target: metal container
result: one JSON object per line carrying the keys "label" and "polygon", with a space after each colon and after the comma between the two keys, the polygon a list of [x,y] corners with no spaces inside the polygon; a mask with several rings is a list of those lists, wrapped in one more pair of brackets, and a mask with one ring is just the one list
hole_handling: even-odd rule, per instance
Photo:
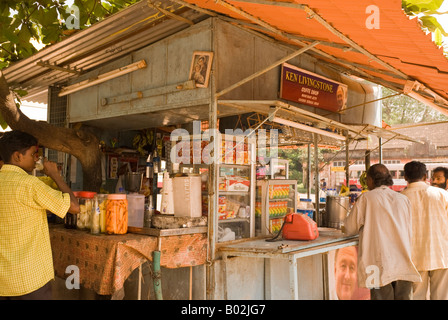
{"label": "metal container", "polygon": [[129,192],[136,192],[140,191],[142,182],[143,174],[144,173],[138,172],[127,172],[125,178],[126,182],[125,180],[126,190]]}
{"label": "metal container", "polygon": [[340,229],[343,222],[348,213],[350,207],[349,201],[349,197],[345,196],[327,196],[326,201],[325,224],[328,227],[333,228]]}

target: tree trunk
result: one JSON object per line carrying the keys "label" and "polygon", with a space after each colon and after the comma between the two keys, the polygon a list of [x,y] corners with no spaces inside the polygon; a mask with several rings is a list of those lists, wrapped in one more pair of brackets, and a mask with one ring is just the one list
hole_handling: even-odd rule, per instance
{"label": "tree trunk", "polygon": [[99,139],[92,133],[82,129],[76,129],[52,126],[49,122],[32,120],[22,113],[20,109],[16,107],[13,93],[11,92],[2,72],[0,70],[0,112],[4,119],[11,129],[27,132],[37,138],[41,146],[73,155],[80,161],[83,171],[83,189],[87,191],[93,191],[98,192],[102,183],[101,170],[101,152],[99,148]]}

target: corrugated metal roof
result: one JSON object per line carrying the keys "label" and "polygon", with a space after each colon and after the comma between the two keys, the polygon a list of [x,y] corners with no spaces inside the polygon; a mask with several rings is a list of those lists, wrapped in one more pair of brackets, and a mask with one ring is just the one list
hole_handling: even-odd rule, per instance
{"label": "corrugated metal roof", "polygon": [[[175,33],[189,26],[188,23],[168,17],[160,11],[148,5],[147,1],[141,1],[109,17],[85,30],[80,31],[60,42],[47,47],[30,57],[16,63],[3,70],[4,76],[12,88],[20,88],[28,91],[28,95],[23,99],[39,102],[47,102],[47,86],[62,84],[71,79],[78,76],[74,73],[52,69],[38,64],[40,62],[81,72],[85,72],[109,61],[114,60]],[[164,2],[161,7],[191,21],[197,22],[209,16],[189,9],[180,4],[169,2]]]}
{"label": "corrugated metal roof", "polygon": [[[179,16],[195,22],[205,19],[208,15],[199,11],[204,9],[225,16],[227,20],[264,33],[284,42],[297,46],[304,46],[316,40],[322,41],[319,45],[306,52],[319,59],[330,62],[338,71],[358,76],[398,91],[403,90],[407,80],[417,81],[431,90],[420,89],[419,93],[436,102],[439,106],[448,107],[448,60],[444,56],[442,50],[431,41],[431,37],[422,31],[416,19],[412,20],[401,11],[401,0],[304,0],[299,3],[292,1],[236,0],[189,0],[185,2],[178,0],[163,0],[158,4]],[[77,76],[65,71],[53,70],[36,63],[41,62],[80,71],[86,71],[164,38],[189,26],[189,24],[166,16],[144,0],[76,34],[61,42],[44,49],[34,55],[3,70],[4,75],[12,87],[28,90],[31,100],[42,102],[46,97],[46,87],[55,84],[61,84]],[[366,13],[366,8],[373,4],[379,11],[379,29],[370,29],[366,27],[366,21],[370,14]],[[198,8],[193,10],[188,7]]]}
{"label": "corrugated metal roof", "polygon": [[[417,81],[431,91],[421,89],[419,93],[443,107],[448,107],[448,59],[443,55],[443,51],[432,42],[430,34],[425,34],[421,29],[417,19],[411,19],[401,10],[401,0],[306,0],[294,1],[232,0],[224,1],[186,0],[193,4],[231,17],[237,21],[243,21],[245,26],[264,32],[280,40],[297,45],[299,40],[306,44],[316,40],[321,40],[322,44],[307,52],[340,67],[349,73],[399,91],[403,90],[406,80]],[[365,10],[372,5],[377,9],[379,25],[378,29],[367,28],[366,22],[371,14]]]}

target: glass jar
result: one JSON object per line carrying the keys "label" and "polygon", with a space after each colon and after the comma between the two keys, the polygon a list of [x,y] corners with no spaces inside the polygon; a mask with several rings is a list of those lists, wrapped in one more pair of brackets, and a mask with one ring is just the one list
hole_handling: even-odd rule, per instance
{"label": "glass jar", "polygon": [[109,194],[106,206],[106,234],[123,234],[127,233],[128,223],[128,204],[126,194]]}
{"label": "glass jar", "polygon": [[100,211],[98,197],[100,195],[95,195],[94,198],[94,208],[92,211],[90,219],[90,233],[93,234],[99,234],[100,232]]}
{"label": "glass jar", "polygon": [[[76,229],[77,225],[77,214],[73,214],[68,212],[65,217],[64,220],[64,227],[68,229]],[[73,192],[76,198],[78,198],[78,202],[79,200],[79,192],[75,191],[76,192]]]}
{"label": "glass jar", "polygon": [[91,218],[93,214],[95,208],[94,201],[94,197],[96,194],[96,192],[81,191],[78,193],[79,197],[78,199],[80,207],[80,211],[77,216],[77,228],[81,230],[90,230],[91,224]]}
{"label": "glass jar", "polygon": [[95,208],[96,214],[99,213],[99,229],[101,233],[105,233],[106,229],[106,208],[108,195],[106,194],[98,194],[94,197],[96,198],[95,204]]}

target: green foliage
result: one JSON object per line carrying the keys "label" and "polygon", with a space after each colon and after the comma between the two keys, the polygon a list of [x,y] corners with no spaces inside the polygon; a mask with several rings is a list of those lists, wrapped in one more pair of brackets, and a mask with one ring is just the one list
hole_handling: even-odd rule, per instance
{"label": "green foliage", "polygon": [[[413,123],[420,123],[442,121],[448,120],[448,117],[442,114],[436,110],[412,98],[405,95],[401,95],[382,100],[382,115],[383,119],[387,124],[391,125]],[[382,89],[383,98],[397,93],[384,87]]]}
{"label": "green foliage", "polygon": [[[438,16],[447,15],[448,12],[439,12],[437,11],[442,5],[444,1],[442,0],[402,0],[402,8],[408,15],[413,16],[418,16],[418,17],[422,24],[422,29],[432,32],[435,36],[434,40],[437,46],[444,46],[443,41],[442,35],[448,38],[448,33],[444,29],[437,19]],[[444,48],[445,55],[447,55],[445,46]]]}
{"label": "green foliage", "polygon": [[[66,0],[24,0],[20,1],[6,0],[0,0],[0,70],[9,66],[10,63],[17,61],[35,54],[38,50],[33,43],[37,44],[50,45],[58,42],[78,31],[75,29],[70,30],[66,24],[66,19],[72,14]],[[139,1],[140,0],[75,0],[73,4],[77,6],[79,10],[79,24],[80,30],[88,28],[91,25],[100,21],[108,16],[117,12],[123,8]],[[15,92],[17,103],[17,107],[20,107],[20,96],[27,95],[22,89]],[[0,125],[4,130],[8,126],[0,113]]]}
{"label": "green foliage", "polygon": [[[40,43],[44,45],[50,45],[58,42],[77,31],[74,29],[70,31],[65,22],[68,17],[72,14],[66,0],[24,0],[20,1],[2,0],[0,4],[0,69],[7,67],[10,63],[31,56],[39,50],[32,43]],[[75,0],[74,3],[79,9],[79,27],[82,30],[131,4],[138,2],[140,0]]]}
{"label": "green foliage", "polygon": [[443,3],[444,0],[402,0],[402,7],[406,12],[407,14],[412,15],[419,13],[428,12],[434,12],[440,8]]}

